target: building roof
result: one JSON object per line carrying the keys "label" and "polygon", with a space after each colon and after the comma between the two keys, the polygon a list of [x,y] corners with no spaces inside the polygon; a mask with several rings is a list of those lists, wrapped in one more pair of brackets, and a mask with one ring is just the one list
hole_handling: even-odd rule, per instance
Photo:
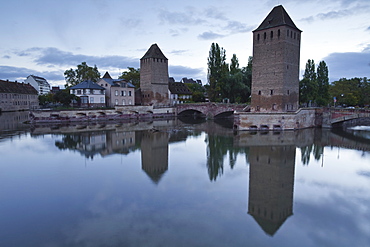
{"label": "building roof", "polygon": [[125,84],[125,86],[129,88],[133,88],[135,87],[132,83],[128,82],[127,81],[123,79],[119,79],[105,78],[104,77],[100,79],[97,83],[101,83],[101,81],[103,81],[109,84],[114,87],[125,87],[121,84]]}
{"label": "building roof", "polygon": [[177,94],[190,95],[193,93],[189,89],[184,83],[178,82],[169,82],[169,89],[172,95],[173,94]]}
{"label": "building roof", "polygon": [[90,80],[86,80],[82,82],[77,85],[70,87],[70,89],[90,89],[105,90],[105,88],[100,86],[96,83]]}
{"label": "building roof", "polygon": [[275,6],[272,10],[260,25],[258,28],[253,31],[253,32],[270,28],[281,26],[288,26],[297,30],[300,31],[296,26],[282,5],[278,5],[280,6]]}
{"label": "building roof", "polygon": [[38,92],[34,87],[27,83],[22,83],[12,82],[8,81],[0,80],[0,93],[9,93],[28,94],[33,94],[37,95],[38,93]]}
{"label": "building roof", "polygon": [[41,84],[49,84],[45,78],[33,75],[29,75],[27,78],[27,80],[30,76],[32,78],[37,82]]}
{"label": "building roof", "polygon": [[106,72],[102,78],[111,79],[112,79],[112,78],[108,72]]}
{"label": "building roof", "polygon": [[168,60],[164,55],[160,49],[157,44],[152,44],[148,51],[145,54],[141,59],[142,61],[142,59],[153,58],[163,59]]}

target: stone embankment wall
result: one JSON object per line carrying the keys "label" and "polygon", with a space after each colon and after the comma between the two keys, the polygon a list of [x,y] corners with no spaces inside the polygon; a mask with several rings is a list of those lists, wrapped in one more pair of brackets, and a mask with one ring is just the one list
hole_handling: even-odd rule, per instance
{"label": "stone embankment wall", "polygon": [[73,110],[53,111],[54,110],[46,111],[34,111],[30,112],[30,122],[73,122],[82,121],[115,120],[130,119],[151,118],[170,117],[175,116],[176,112],[176,108],[155,108],[152,106],[117,106],[116,108],[111,110],[103,109],[88,110],[88,109]]}
{"label": "stone embankment wall", "polygon": [[236,112],[234,122],[234,128],[238,130],[289,130],[309,128],[318,126],[320,121],[317,116],[317,115],[321,114],[315,109],[300,109],[296,112],[292,113],[276,113]]}

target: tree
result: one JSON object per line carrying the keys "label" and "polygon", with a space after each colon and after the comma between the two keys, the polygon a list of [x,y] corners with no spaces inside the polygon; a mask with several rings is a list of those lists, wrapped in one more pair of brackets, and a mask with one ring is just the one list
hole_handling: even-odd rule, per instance
{"label": "tree", "polygon": [[318,89],[317,94],[317,98],[316,103],[317,101],[318,106],[325,106],[329,103],[330,99],[329,92],[329,85],[328,68],[325,62],[326,61],[321,61],[318,66],[317,69],[317,85]]}
{"label": "tree", "polygon": [[314,60],[309,59],[306,64],[305,71],[302,79],[299,84],[299,88],[300,102],[303,104],[310,105],[310,103],[314,103],[316,101],[318,89],[317,82],[317,76],[315,70],[315,65]]}
{"label": "tree", "polygon": [[60,103],[64,105],[62,106],[69,106],[73,99],[74,100],[79,100],[79,98],[73,94],[70,94],[69,89],[63,89],[65,90],[61,90],[55,93],[53,98],[55,102],[59,102]]}
{"label": "tree", "polygon": [[118,78],[120,79],[124,79],[128,82],[132,83],[135,87],[135,88],[139,88],[140,86],[140,68],[136,69],[132,67],[127,67],[128,71],[124,71]]}
{"label": "tree", "polygon": [[77,69],[73,70],[72,68],[64,72],[65,79],[66,81],[65,88],[69,88],[70,87],[78,84],[86,80],[91,80],[95,82],[100,78],[100,74],[96,65],[93,67],[88,66],[86,62],[83,62],[79,65],[77,65]]}
{"label": "tree", "polygon": [[212,43],[211,48],[209,52],[208,63],[208,94],[210,101],[220,101],[223,97],[222,93],[226,92],[225,83],[227,78],[228,72],[228,66],[226,63],[226,51],[216,43]]}
{"label": "tree", "polygon": [[331,97],[335,97],[337,100],[337,105],[350,106],[354,106],[358,105],[362,107],[370,104],[370,84],[366,77],[364,78],[354,78],[350,79],[342,78],[339,80],[332,83],[329,88],[329,92]]}
{"label": "tree", "polygon": [[206,90],[205,89],[201,84],[195,83],[185,83],[187,87],[188,87],[191,92],[192,90],[192,101],[197,102],[205,102],[205,98],[204,94]]}

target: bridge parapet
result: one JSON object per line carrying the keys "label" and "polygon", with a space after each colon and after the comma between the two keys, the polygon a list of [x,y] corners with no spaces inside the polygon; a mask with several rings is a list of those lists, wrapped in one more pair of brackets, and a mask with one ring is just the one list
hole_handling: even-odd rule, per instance
{"label": "bridge parapet", "polygon": [[199,112],[206,116],[206,118],[211,119],[212,119],[216,116],[223,113],[232,113],[235,111],[239,111],[243,110],[246,106],[247,105],[238,104],[216,103],[208,102],[210,103],[201,103],[183,104],[179,104],[176,106],[178,115],[184,112],[185,111],[194,111]]}
{"label": "bridge parapet", "polygon": [[370,118],[370,110],[366,109],[338,109],[326,108],[323,114],[323,127],[329,127],[329,128],[334,124],[352,120],[364,118]]}

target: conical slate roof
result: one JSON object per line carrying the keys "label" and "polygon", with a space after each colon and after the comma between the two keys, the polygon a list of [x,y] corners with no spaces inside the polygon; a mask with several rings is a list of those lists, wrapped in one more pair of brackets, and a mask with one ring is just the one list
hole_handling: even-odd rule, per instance
{"label": "conical slate roof", "polygon": [[141,59],[154,58],[163,59],[168,60],[164,55],[160,49],[157,44],[153,44]]}
{"label": "conical slate roof", "polygon": [[256,28],[253,32],[270,28],[285,25],[300,31],[296,26],[282,5],[280,5],[273,8],[273,9],[264,20],[257,29]]}

